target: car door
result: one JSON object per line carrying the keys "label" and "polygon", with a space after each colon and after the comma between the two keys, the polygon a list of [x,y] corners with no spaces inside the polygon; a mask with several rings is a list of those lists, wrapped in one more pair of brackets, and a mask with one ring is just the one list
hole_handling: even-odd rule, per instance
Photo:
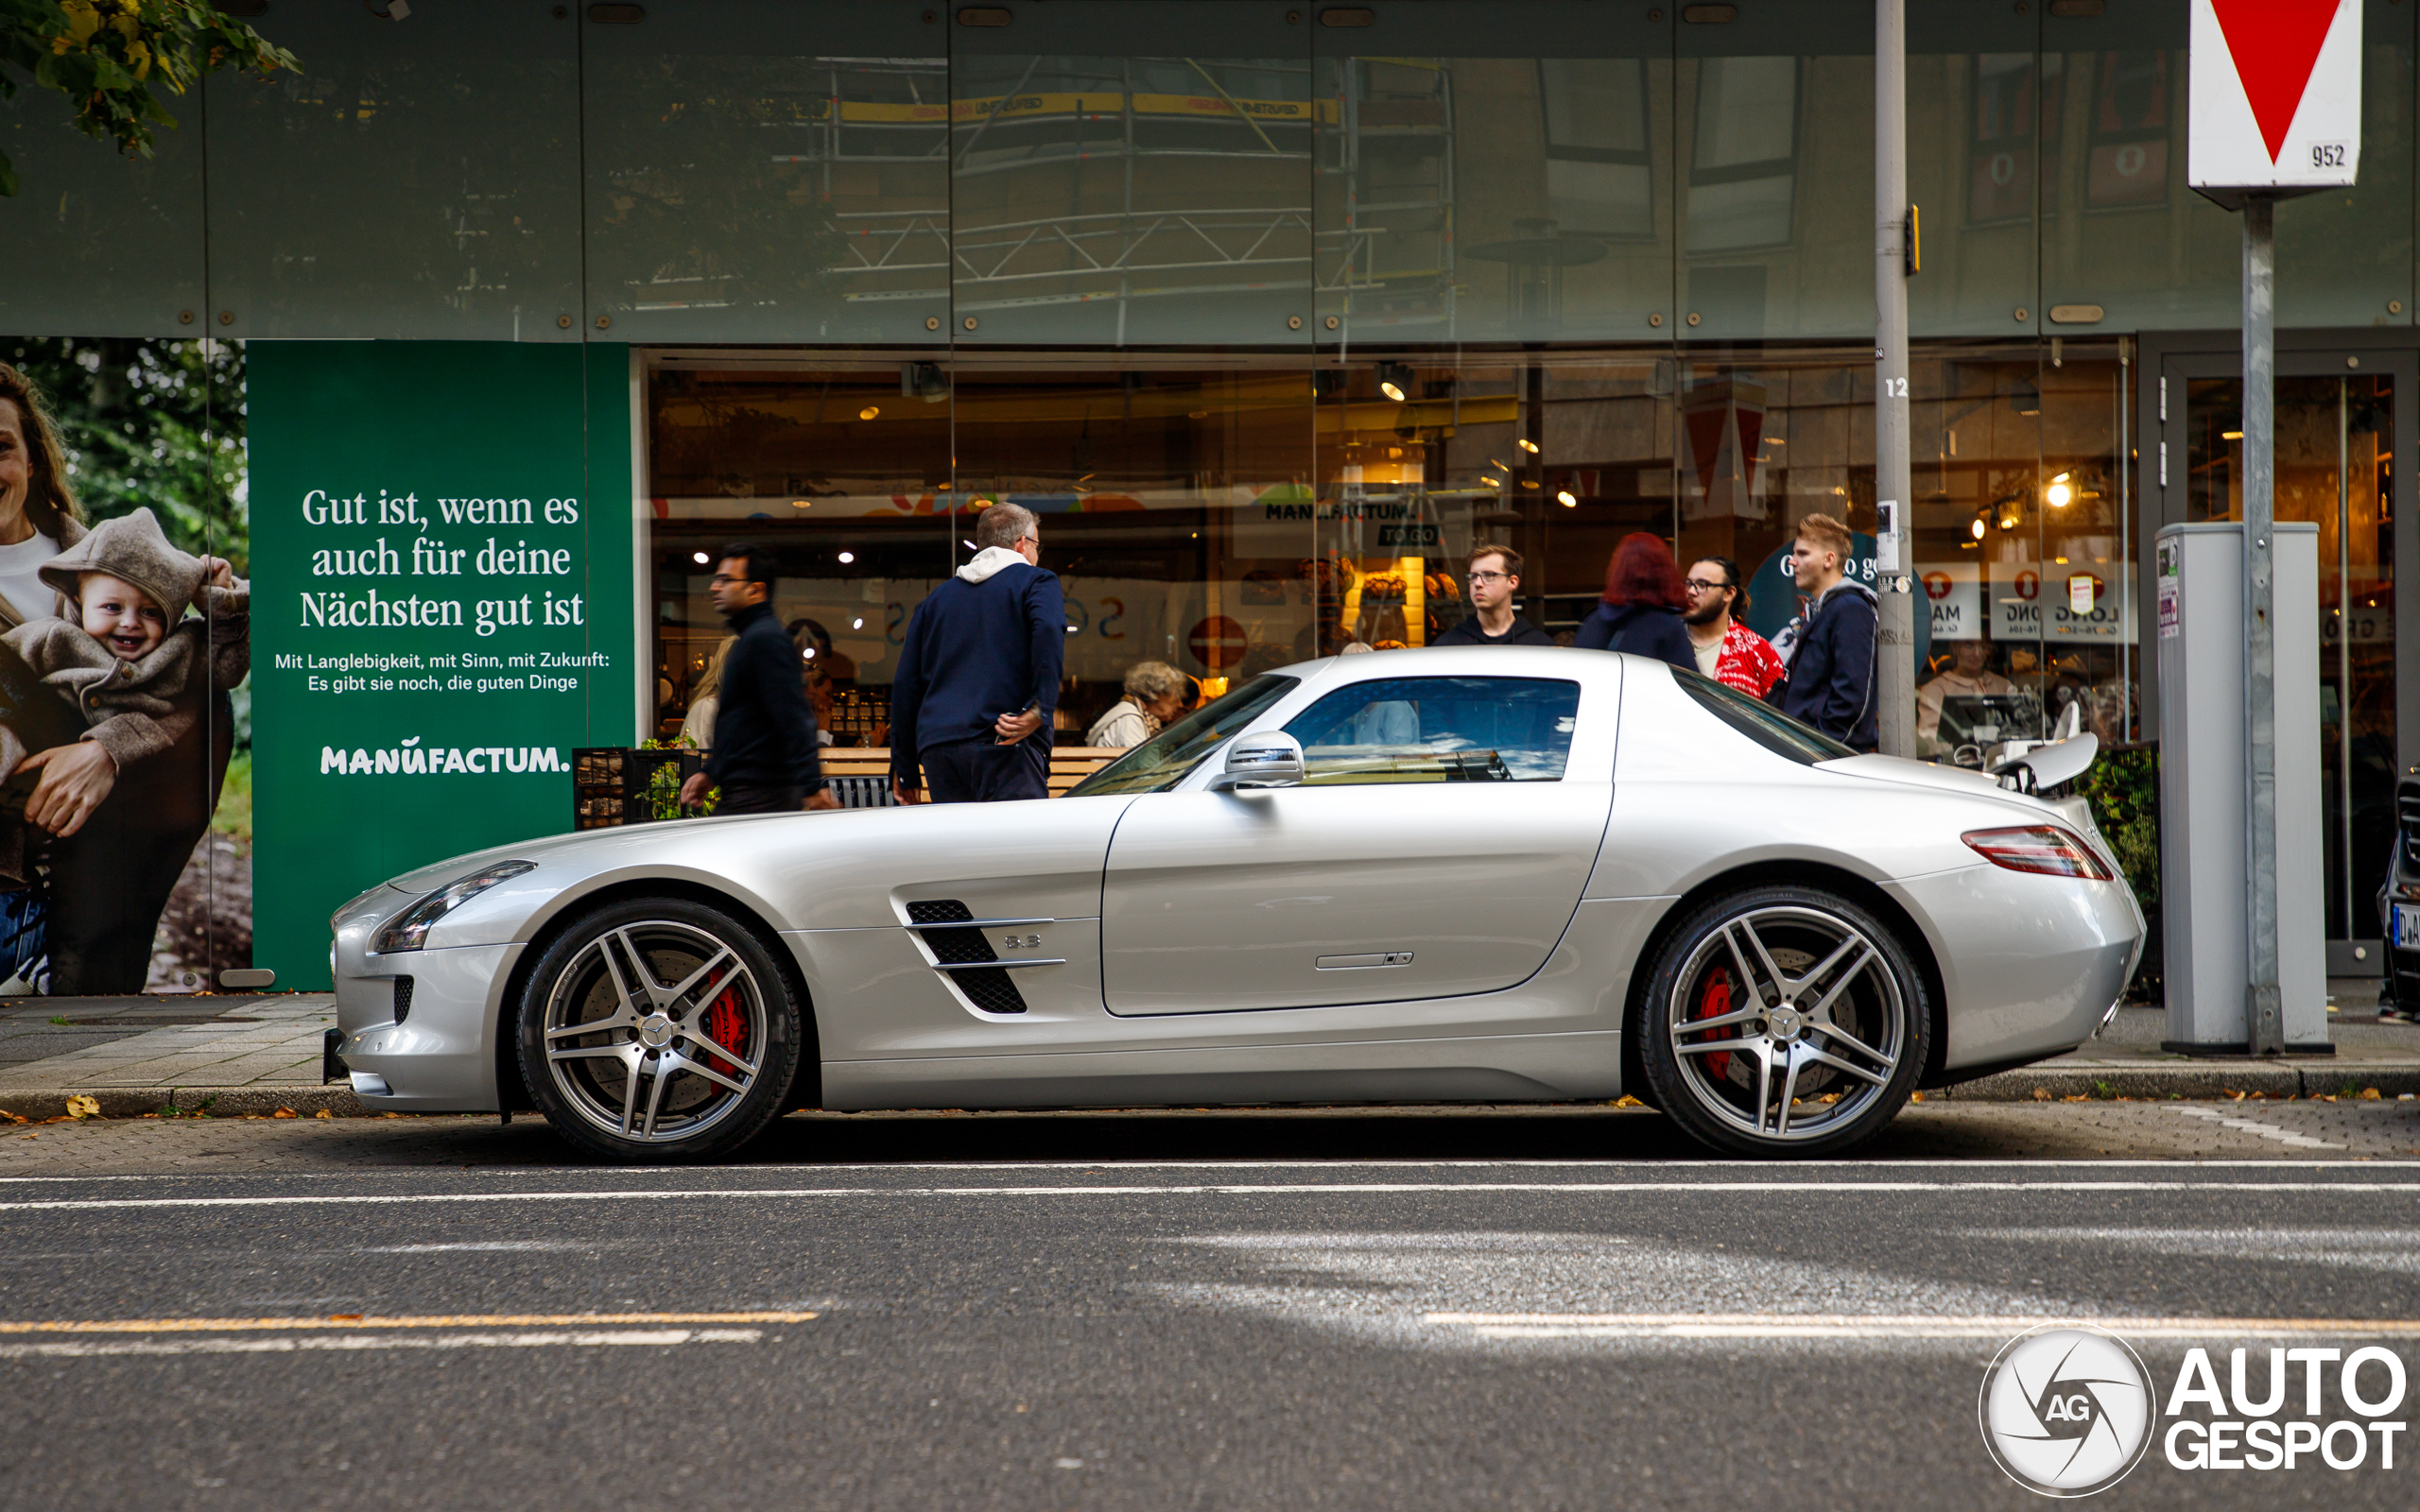
{"label": "car door", "polygon": [[[1611,760],[1590,759],[1591,771],[1571,768],[1582,683],[1555,678],[1378,677],[1330,691],[1283,727],[1305,746],[1305,782],[1283,789],[1150,794],[1131,805],[1112,841],[1103,885],[1102,938],[1105,1005],[1115,1015],[1172,1014],[1377,1003],[1490,991],[1516,985],[1538,970],[1571,919],[1603,833],[1611,799]],[[1610,701],[1610,681],[1591,696]]]}

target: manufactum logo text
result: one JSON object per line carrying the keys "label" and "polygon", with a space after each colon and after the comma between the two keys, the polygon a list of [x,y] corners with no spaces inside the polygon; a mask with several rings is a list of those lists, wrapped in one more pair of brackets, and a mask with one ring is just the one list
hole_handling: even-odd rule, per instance
{"label": "manufactum logo text", "polygon": [[569,765],[555,747],[424,747],[416,735],[392,747],[372,750],[357,748],[349,752],[335,747],[321,747],[320,768],[321,775],[506,774],[568,772]]}

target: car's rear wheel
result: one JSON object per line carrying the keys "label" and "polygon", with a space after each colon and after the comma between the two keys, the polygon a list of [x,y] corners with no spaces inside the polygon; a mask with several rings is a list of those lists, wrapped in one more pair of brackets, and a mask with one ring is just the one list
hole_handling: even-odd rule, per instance
{"label": "car's rear wheel", "polygon": [[753,933],[722,911],[689,900],[616,902],[579,919],[549,945],[527,976],[518,1017],[519,1057],[529,1092],[547,1121],[567,1140],[611,1160],[712,1159],[728,1153],[757,1134],[778,1112],[798,1063],[802,1017],[779,968]]}
{"label": "car's rear wheel", "polygon": [[1897,934],[1858,902],[1824,889],[1777,885],[1740,892],[1699,908],[1668,939],[1651,976],[1636,1030],[1640,1058],[1662,1109],[1697,1139],[1726,1152],[1756,1156],[1838,1155],[1870,1140],[1905,1106],[1929,1048],[1930,1005],[1925,982]]}

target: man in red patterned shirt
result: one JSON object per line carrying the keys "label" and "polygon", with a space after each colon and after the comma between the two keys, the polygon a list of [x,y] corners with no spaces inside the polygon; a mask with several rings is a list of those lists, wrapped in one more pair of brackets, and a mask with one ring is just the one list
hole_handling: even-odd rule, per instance
{"label": "man in red patterned shirt", "polygon": [[1726,557],[1697,559],[1685,581],[1689,603],[1684,618],[1701,673],[1761,699],[1787,675],[1785,665],[1768,642],[1733,616],[1735,609],[1744,611],[1748,604],[1737,564]]}

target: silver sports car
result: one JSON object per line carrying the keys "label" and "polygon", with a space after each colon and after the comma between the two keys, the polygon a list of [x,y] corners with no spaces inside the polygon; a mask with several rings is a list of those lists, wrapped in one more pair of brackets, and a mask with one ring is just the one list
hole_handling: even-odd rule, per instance
{"label": "silver sports car", "polygon": [[2018,769],[1994,777],[1853,752],[1714,681],[1637,657],[1565,650],[1479,647],[1389,652],[1302,663],[1250,679],[1051,801],[715,818],[544,838],[434,865],[358,896],[334,916],[341,1066],[372,1108],[424,1112],[536,1107],[567,1140],[612,1158],[653,1160],[726,1155],[786,1109],[1607,1100],[1632,1092],[1722,1152],[1837,1154],[1875,1135],[1914,1091],[2063,1053],[2104,1022],[2140,953],[2145,922],[2082,803],[2028,797]]}

